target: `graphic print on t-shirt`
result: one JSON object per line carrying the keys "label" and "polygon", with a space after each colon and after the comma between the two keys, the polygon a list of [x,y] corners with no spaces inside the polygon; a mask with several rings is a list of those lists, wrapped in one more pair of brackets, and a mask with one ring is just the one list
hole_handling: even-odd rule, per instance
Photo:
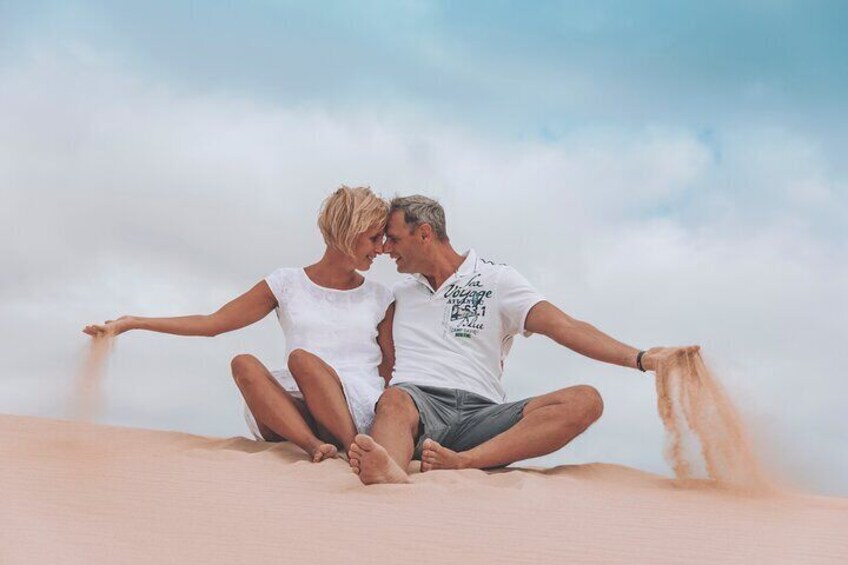
{"label": "graphic print on t-shirt", "polygon": [[486,302],[493,296],[493,291],[483,285],[481,274],[477,273],[465,281],[457,281],[448,285],[443,295],[447,303],[445,310],[444,326],[446,331],[455,337],[464,338],[469,338],[474,336],[484,329],[486,310]]}

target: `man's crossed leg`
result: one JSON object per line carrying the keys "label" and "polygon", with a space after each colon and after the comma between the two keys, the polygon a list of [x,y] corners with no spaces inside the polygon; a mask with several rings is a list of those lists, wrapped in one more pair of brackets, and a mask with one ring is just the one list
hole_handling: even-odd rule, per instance
{"label": "man's crossed leg", "polygon": [[[425,439],[419,446],[423,471],[442,469],[477,468],[482,469],[503,466],[518,461],[548,454],[560,449],[585,430],[602,415],[603,405],[600,395],[594,388],[584,385],[573,386],[530,399],[520,406],[496,405],[479,410],[480,418],[472,418],[458,428],[432,426],[433,412],[429,397],[415,386],[405,390],[402,385],[391,387],[384,392],[378,403],[371,437],[361,434],[356,437],[349,453],[351,467],[364,484],[410,482],[406,470],[414,454],[422,432]],[[515,423],[509,421],[509,412],[518,410]],[[485,427],[492,433],[488,437],[479,431]]]}

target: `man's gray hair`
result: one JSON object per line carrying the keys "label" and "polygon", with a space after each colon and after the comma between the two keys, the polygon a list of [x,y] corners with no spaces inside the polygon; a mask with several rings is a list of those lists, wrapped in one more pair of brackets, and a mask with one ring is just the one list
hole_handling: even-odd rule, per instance
{"label": "man's gray hair", "polygon": [[436,200],[420,195],[411,195],[413,196],[397,197],[393,198],[390,204],[390,214],[398,210],[403,211],[405,221],[412,230],[425,223],[430,225],[438,240],[443,241],[448,240],[444,209]]}

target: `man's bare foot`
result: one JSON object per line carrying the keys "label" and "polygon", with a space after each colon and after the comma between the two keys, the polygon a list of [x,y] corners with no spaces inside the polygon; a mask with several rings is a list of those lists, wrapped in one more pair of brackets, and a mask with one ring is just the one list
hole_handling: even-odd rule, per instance
{"label": "man's bare foot", "polygon": [[442,446],[434,440],[427,438],[422,445],[422,456],[421,471],[424,472],[432,470],[447,469],[462,469],[470,466],[464,454],[456,452]]}
{"label": "man's bare foot", "polygon": [[339,455],[337,449],[334,445],[325,443],[326,444],[321,444],[314,448],[311,453],[312,462],[317,463],[326,459],[335,458]]}
{"label": "man's bare foot", "polygon": [[351,446],[349,454],[349,463],[354,473],[358,475],[364,485],[388,483],[410,483],[409,477],[389,455],[387,451],[369,436],[360,434],[355,437],[354,442]]}

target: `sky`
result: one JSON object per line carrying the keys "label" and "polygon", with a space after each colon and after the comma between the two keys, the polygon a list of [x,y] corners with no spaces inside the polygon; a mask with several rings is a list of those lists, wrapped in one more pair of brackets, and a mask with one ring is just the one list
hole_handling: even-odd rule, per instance
{"label": "sky", "polygon": [[[848,8],[840,1],[751,0],[739,2],[300,2],[0,2],[0,354],[7,364],[0,378],[0,412],[63,418],[86,341],[82,326],[124,314],[164,316],[211,312],[280,266],[304,266],[319,258],[323,246],[314,221],[320,201],[340,184],[368,185],[383,195],[422,193],[441,200],[454,246],[518,268],[553,304],[636,347],[698,343],[753,431],[757,451],[775,474],[796,487],[823,494],[848,496],[846,347],[848,311],[848,111]],[[284,339],[273,315],[248,329],[207,340],[136,332],[120,336],[109,366],[99,422],[222,436],[247,435],[240,400],[228,362],[237,353],[254,353],[270,367],[283,367]],[[516,341],[505,368],[504,385],[513,400],[584,382],[598,388],[606,401],[603,418],[564,450],[532,463],[550,465],[604,461],[669,475],[653,379],[636,371],[599,364],[536,336]],[[368,275],[388,285],[400,279],[388,258],[380,258]]]}

